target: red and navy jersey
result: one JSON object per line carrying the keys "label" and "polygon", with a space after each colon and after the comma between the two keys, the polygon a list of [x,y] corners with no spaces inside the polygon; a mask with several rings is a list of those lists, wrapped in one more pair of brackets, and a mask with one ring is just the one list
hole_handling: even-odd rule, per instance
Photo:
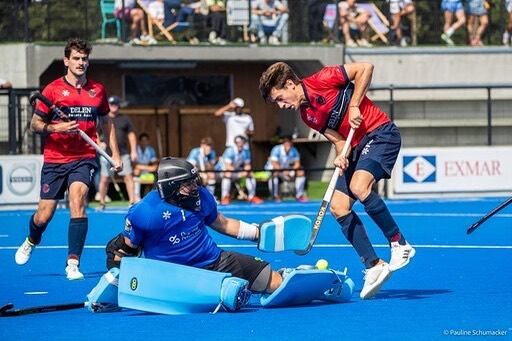
{"label": "red and navy jersey", "polygon": [[[346,139],[350,130],[350,125],[348,121],[347,109],[354,90],[354,85],[349,79],[345,69],[342,65],[324,67],[318,72],[302,80],[302,84],[306,98],[308,102],[300,107],[300,113],[303,120],[307,125],[323,134],[327,128],[337,131]],[[363,118],[363,122],[355,132],[351,145],[356,147],[365,135],[382,125],[390,121],[389,117],[381,109],[365,96],[361,102],[359,107]]]}
{"label": "red and navy jersey", "polygon": [[[75,120],[79,123],[79,128],[95,141],[97,129],[96,124],[98,116],[108,115],[109,109],[105,88],[101,83],[88,79],[85,85],[80,90],[66,81],[64,76],[47,85],[43,90],[42,94],[58,107],[68,116],[70,120]],[[46,136],[44,147],[44,161],[47,163],[66,163],[80,159],[95,158],[97,152],[77,134],[51,133]],[[40,101],[38,101],[35,110],[35,114],[41,116],[46,123],[57,123],[62,121],[57,115],[53,115],[47,107]]]}

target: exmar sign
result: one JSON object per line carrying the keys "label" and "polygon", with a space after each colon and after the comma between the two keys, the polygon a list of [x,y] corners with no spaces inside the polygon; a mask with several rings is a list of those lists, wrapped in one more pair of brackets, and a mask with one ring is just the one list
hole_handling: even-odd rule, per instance
{"label": "exmar sign", "polygon": [[40,183],[40,173],[44,158],[40,155],[2,155],[0,158],[0,175],[1,179],[0,192],[0,205],[12,205],[25,203],[30,204],[37,203],[39,199]]}
{"label": "exmar sign", "polygon": [[405,148],[401,151],[394,168],[390,188],[393,192],[387,192],[391,196],[398,196],[402,194],[453,194],[477,193],[486,194],[503,194],[512,191],[512,147],[501,147],[461,147],[439,148]]}

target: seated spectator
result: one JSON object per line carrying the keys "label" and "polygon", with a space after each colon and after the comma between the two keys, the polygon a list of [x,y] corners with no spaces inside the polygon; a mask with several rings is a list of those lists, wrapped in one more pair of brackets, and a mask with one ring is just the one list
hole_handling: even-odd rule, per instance
{"label": "seated spectator", "polygon": [[243,177],[247,178],[246,179],[245,183],[247,191],[247,199],[250,203],[259,204],[263,202],[263,200],[256,196],[256,181],[251,170],[251,154],[249,149],[244,148],[247,142],[246,138],[239,135],[234,138],[235,145],[227,148],[224,152],[220,162],[220,166],[223,171],[221,187],[221,195],[222,193],[221,205],[228,205],[231,200],[230,194],[232,181],[236,181]]}
{"label": "seated spectator", "polygon": [[163,0],[164,10],[164,19],[163,26],[167,28],[176,23],[190,23],[190,29],[185,30],[185,36],[189,43],[194,45],[199,43],[198,39],[195,35],[195,31],[193,26],[195,10],[194,8],[195,4],[190,0]]}
{"label": "seated spectator", "polygon": [[268,39],[268,43],[272,45],[276,45],[280,44],[283,38],[283,30],[289,19],[288,9],[280,0],[255,0],[251,5],[252,17],[252,21],[251,25],[254,31],[256,30],[260,44],[266,44]]}
{"label": "seated spectator", "polygon": [[155,173],[158,167],[158,159],[154,148],[150,144],[149,134],[145,133],[141,133],[139,136],[137,147],[136,146],[137,155],[133,170],[134,182],[134,191],[135,203],[141,200],[141,183],[154,183],[155,179]]}
{"label": "seated spectator", "polygon": [[147,26],[146,24],[143,9],[136,7],[136,0],[124,0],[124,9],[123,6],[123,0],[115,0],[114,11],[114,16],[119,19],[124,20],[127,22],[131,23],[131,35],[130,44],[155,44],[156,42],[154,38],[148,35]]}
{"label": "seated spectator", "polygon": [[165,15],[164,6],[164,0],[153,0],[148,6],[148,14],[151,16],[152,20],[153,20],[161,24],[164,24]]}
{"label": "seated spectator", "polygon": [[[453,46],[454,43],[451,37],[457,29],[464,25],[466,21],[463,5],[461,0],[442,0],[441,9],[444,14],[444,25],[443,32],[441,35],[441,39],[448,45]],[[456,20],[454,23],[454,17],[455,16]]]}
{"label": "seated spectator", "polygon": [[[339,2],[338,6],[340,22],[340,27],[343,34],[346,46],[351,47],[361,46],[364,47],[372,47],[368,40],[368,22],[371,16],[371,14],[364,10],[357,7],[356,0],[348,0]],[[353,36],[356,39],[357,43],[355,42]]]}
{"label": "seated spectator", "polygon": [[[407,46],[407,39],[403,36],[402,27],[402,17],[411,17],[411,26],[415,26],[415,20],[412,19],[412,16],[415,12],[415,6],[412,0],[388,0],[389,4],[390,13],[392,18],[392,24],[391,29],[392,37],[391,42],[397,45]],[[411,27],[411,31],[415,31],[415,27]],[[411,36],[416,33],[411,32]]]}
{"label": "seated spectator", "polygon": [[[299,152],[293,145],[292,136],[287,136],[282,138],[282,143],[273,147],[270,154],[267,164],[265,165],[265,169],[272,170],[272,175],[269,181],[269,190],[276,202],[281,202],[280,187],[280,182],[289,182],[293,181],[295,184],[295,196],[298,201],[302,202],[306,202],[307,198],[304,192],[305,182],[306,180],[304,171],[301,169],[300,156]],[[281,169],[294,169],[292,170],[287,170],[277,171]]]}
{"label": "seated spectator", "polygon": [[466,4],[467,20],[467,26],[469,42],[469,46],[482,46],[484,45],[481,39],[484,32],[489,23],[489,19],[487,14],[487,10],[485,7],[485,0],[468,0]]}
{"label": "seated spectator", "polygon": [[213,44],[224,45],[226,44],[226,33],[227,35],[226,27],[227,23],[226,10],[226,0],[206,0],[208,7],[208,14],[207,18],[208,26],[210,30],[208,38],[208,41]]}
{"label": "seated spectator", "polygon": [[215,172],[207,172],[214,170],[217,160],[216,153],[213,147],[213,141],[211,137],[206,137],[201,139],[200,146],[192,149],[187,157],[187,161],[194,165],[195,167],[199,169],[201,178],[206,187],[210,193],[214,196],[216,181]]}
{"label": "seated spectator", "polygon": [[506,9],[508,13],[508,21],[507,26],[504,33],[503,34],[503,45],[508,46],[510,45],[510,43],[512,35],[512,0],[506,0],[505,3]]}
{"label": "seated spectator", "polygon": [[0,89],[8,89],[12,88],[12,83],[10,81],[3,79],[0,78]]}

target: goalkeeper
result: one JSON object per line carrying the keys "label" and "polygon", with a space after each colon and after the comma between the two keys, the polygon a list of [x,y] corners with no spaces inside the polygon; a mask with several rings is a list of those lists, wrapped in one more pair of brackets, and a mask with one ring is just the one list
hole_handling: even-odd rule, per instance
{"label": "goalkeeper", "polygon": [[220,249],[206,230],[208,226],[221,233],[238,239],[259,241],[259,227],[246,222],[226,217],[217,211],[217,207],[214,197],[201,184],[197,169],[187,161],[178,158],[166,157],[161,160],[158,169],[158,189],[150,192],[138,203],[130,208],[126,218],[124,231],[109,242],[107,246],[107,268],[119,267],[122,256],[137,256],[142,250],[146,258],[169,262],[215,271],[230,273],[249,282],[249,290],[258,293],[272,293],[279,287],[283,279],[279,272],[273,271],[269,263],[251,256]]}

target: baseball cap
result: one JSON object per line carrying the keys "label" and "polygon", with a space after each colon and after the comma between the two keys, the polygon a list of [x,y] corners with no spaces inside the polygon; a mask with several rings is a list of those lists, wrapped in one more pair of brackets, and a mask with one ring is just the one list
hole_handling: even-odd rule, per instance
{"label": "baseball cap", "polygon": [[108,102],[109,104],[120,105],[121,103],[121,98],[117,96],[113,95],[115,96],[111,96],[108,98]]}
{"label": "baseball cap", "polygon": [[243,108],[245,104],[244,100],[242,98],[238,97],[234,99],[233,102],[237,107]]}

